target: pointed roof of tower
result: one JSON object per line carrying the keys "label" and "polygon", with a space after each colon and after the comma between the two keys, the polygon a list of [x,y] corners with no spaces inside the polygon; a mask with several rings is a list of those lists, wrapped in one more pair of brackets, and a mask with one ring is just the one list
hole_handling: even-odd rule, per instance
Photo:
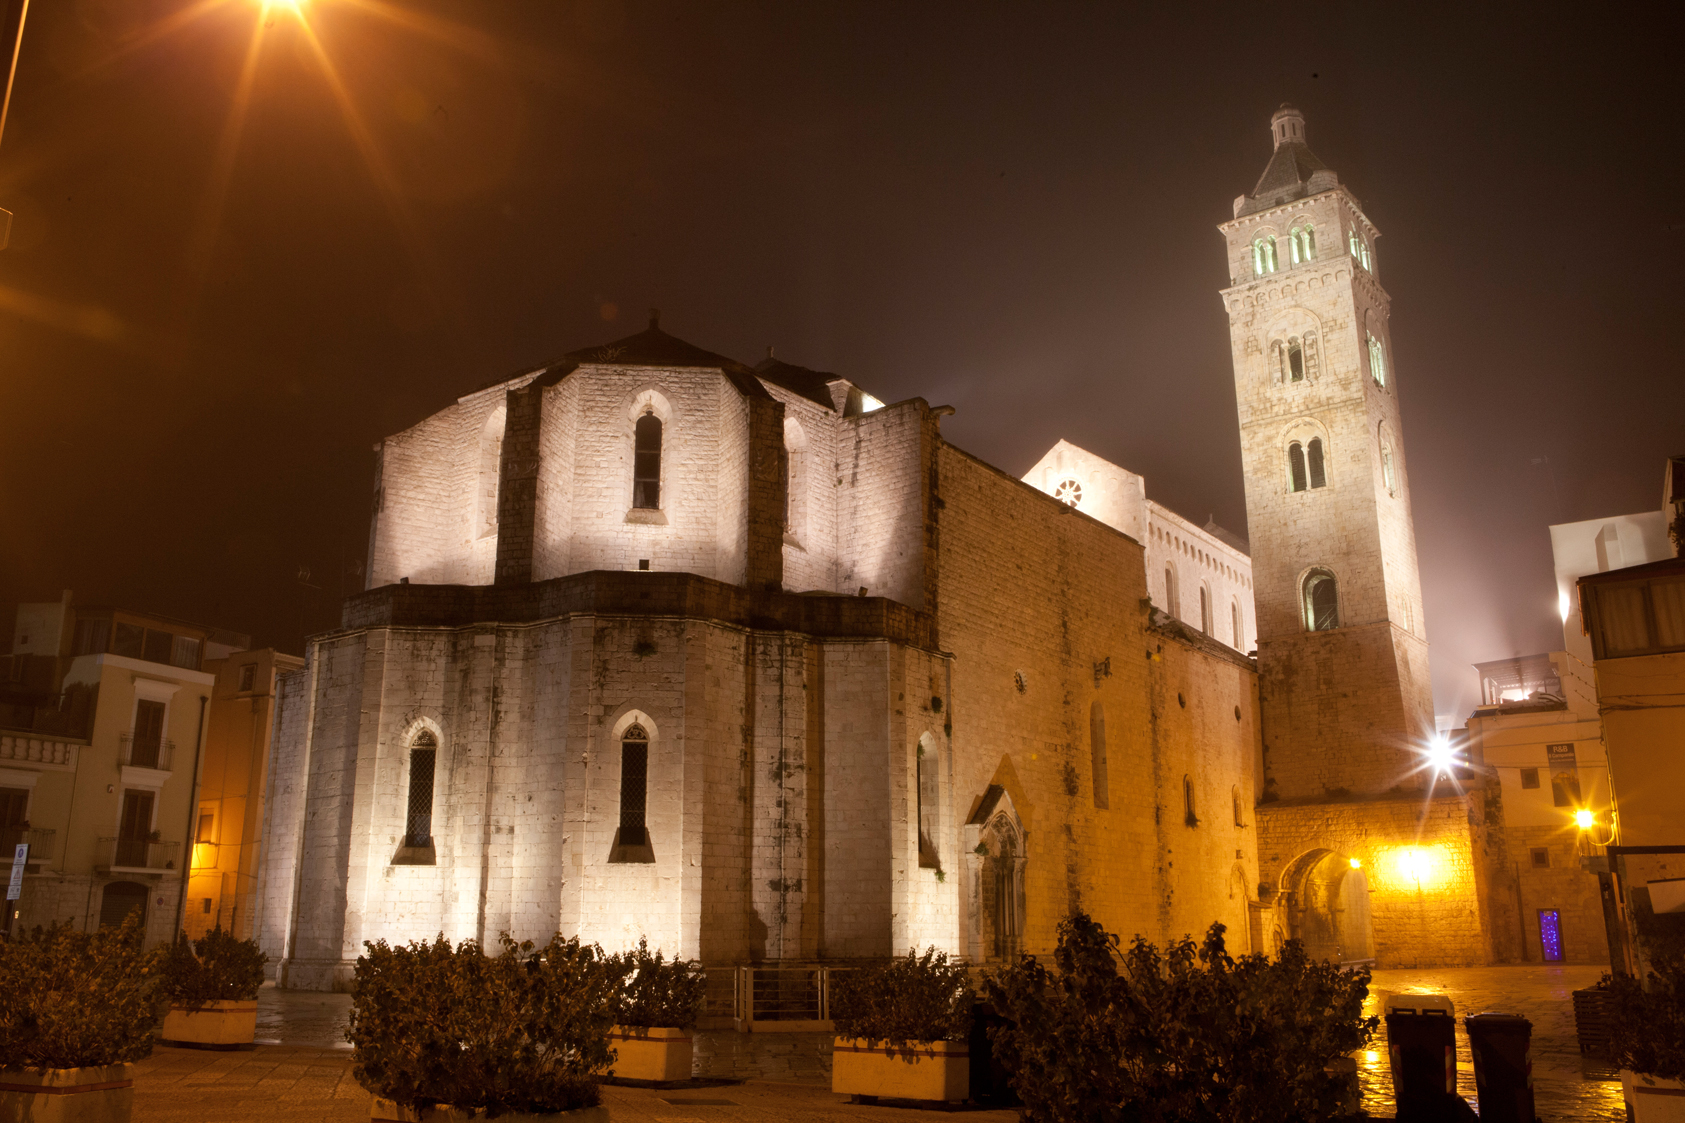
{"label": "pointed roof of tower", "polygon": [[1270,119],[1274,150],[1271,160],[1251,193],[1236,199],[1235,217],[1258,212],[1338,186],[1338,179],[1334,172],[1312,153],[1305,141],[1305,119],[1303,113],[1291,104],[1285,103]]}

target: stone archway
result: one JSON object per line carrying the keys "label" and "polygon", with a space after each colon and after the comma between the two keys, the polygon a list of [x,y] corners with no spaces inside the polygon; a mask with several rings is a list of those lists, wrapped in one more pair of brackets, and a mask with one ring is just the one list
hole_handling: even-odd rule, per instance
{"label": "stone archway", "polygon": [[1026,911],[1024,874],[1027,857],[1027,835],[1010,797],[1000,785],[990,785],[965,826],[968,923],[968,954],[973,962],[1010,961],[1022,950]]}
{"label": "stone archway", "polygon": [[1299,939],[1310,956],[1345,963],[1374,961],[1374,940],[1367,875],[1348,855],[1333,849],[1319,848],[1302,855],[1289,866],[1280,882],[1290,937]]}

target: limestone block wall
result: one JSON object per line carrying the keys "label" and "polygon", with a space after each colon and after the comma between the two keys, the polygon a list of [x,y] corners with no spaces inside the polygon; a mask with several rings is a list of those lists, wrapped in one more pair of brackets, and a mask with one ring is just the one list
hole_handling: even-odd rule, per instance
{"label": "limestone block wall", "polygon": [[374,518],[368,572],[368,587],[398,582],[402,577],[418,583],[489,583],[496,554],[496,531],[488,535],[482,517],[488,488],[495,494],[498,471],[495,457],[488,465],[481,446],[502,434],[497,424],[507,390],[531,380],[530,374],[471,394],[414,426],[381,442]]}
{"label": "limestone block wall", "polygon": [[838,500],[841,484],[838,442],[843,420],[838,412],[763,380],[762,385],[784,407],[789,498],[787,531],[783,541],[783,586],[790,591],[854,592],[840,587],[837,560]]}
{"label": "limestone block wall", "polygon": [[[1422,967],[1487,964],[1496,959],[1486,903],[1490,888],[1489,846],[1482,795],[1472,791],[1465,795],[1438,795],[1425,801],[1420,796],[1297,804],[1267,803],[1258,807],[1260,876],[1279,896],[1296,892],[1295,871],[1302,875],[1308,859],[1331,852],[1343,860],[1357,859],[1368,883],[1374,953],[1379,967]],[[1296,903],[1291,898],[1278,903],[1289,913]],[[1291,918],[1278,912],[1278,921],[1290,926]]]}
{"label": "limestone block wall", "polygon": [[[1181,822],[1183,773],[1227,810],[1232,788],[1250,808],[1256,717],[1250,664],[1197,638],[1149,641],[1147,588],[1141,544],[944,443],[939,446],[942,640],[954,655],[951,712],[957,815],[967,820],[990,784],[1006,789],[1026,831],[1024,951],[1051,951],[1061,919],[1082,908],[1115,932],[1161,939],[1175,927],[1197,932],[1220,917],[1245,930],[1244,889],[1229,883],[1237,861],[1248,871],[1253,846],[1247,833],[1225,826],[1230,810],[1200,826],[1197,839],[1162,833]],[[983,958],[993,955],[988,918],[974,915],[981,902],[962,896],[966,922]],[[1171,650],[1181,704],[1162,679],[1160,644]]]}
{"label": "limestone block wall", "polygon": [[838,548],[839,592],[852,593],[864,586],[872,596],[884,596],[910,606],[926,609],[925,502],[930,490],[925,469],[930,454],[926,439],[928,411],[924,402],[916,399],[842,420],[838,440]]}
{"label": "limestone block wall", "polygon": [[[1610,962],[1607,933],[1597,875],[1581,870],[1578,830],[1560,825],[1519,827],[1512,824],[1506,827],[1510,872],[1518,889],[1519,954],[1510,958],[1535,963],[1543,962],[1539,910],[1554,909],[1559,913],[1564,962],[1597,964]],[[1542,849],[1547,864],[1540,867],[1534,853]]]}

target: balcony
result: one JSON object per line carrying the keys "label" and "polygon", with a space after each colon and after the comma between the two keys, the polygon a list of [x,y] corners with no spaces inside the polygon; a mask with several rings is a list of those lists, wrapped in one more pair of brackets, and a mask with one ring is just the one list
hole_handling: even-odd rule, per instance
{"label": "balcony", "polygon": [[157,873],[176,869],[176,859],[181,843],[153,841],[147,839],[101,838],[96,841],[95,868],[116,872]]}
{"label": "balcony", "polygon": [[131,732],[124,732],[120,738],[120,763],[124,766],[170,771],[174,744],[170,739],[140,739]]}
{"label": "balcony", "polygon": [[53,858],[56,833],[53,829],[38,829],[25,826],[0,826],[0,864],[9,864],[16,845],[29,844],[28,864],[33,865]]}

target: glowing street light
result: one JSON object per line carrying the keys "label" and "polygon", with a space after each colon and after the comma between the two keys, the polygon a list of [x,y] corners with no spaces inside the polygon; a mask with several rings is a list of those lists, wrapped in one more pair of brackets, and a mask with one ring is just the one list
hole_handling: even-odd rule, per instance
{"label": "glowing street light", "polygon": [[1447,736],[1443,733],[1436,733],[1431,740],[1427,752],[1429,763],[1436,776],[1442,773],[1450,776],[1452,767],[1455,763],[1455,752]]}
{"label": "glowing street light", "polygon": [[1579,808],[1574,813],[1574,820],[1580,831],[1589,830],[1595,826],[1595,815],[1589,808]]}

